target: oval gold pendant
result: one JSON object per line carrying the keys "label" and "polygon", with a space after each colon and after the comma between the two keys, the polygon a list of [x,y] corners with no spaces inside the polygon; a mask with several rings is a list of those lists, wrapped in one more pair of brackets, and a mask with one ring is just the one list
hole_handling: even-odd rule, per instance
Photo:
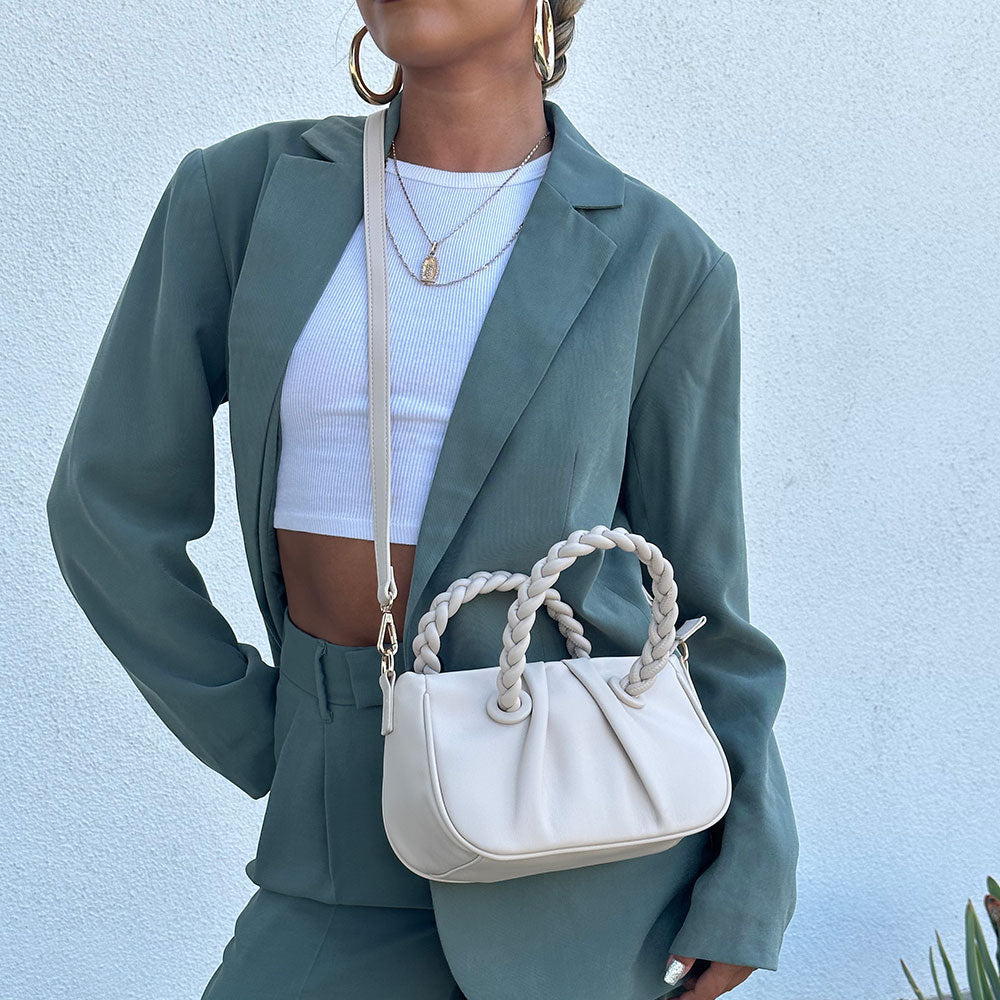
{"label": "oval gold pendant", "polygon": [[424,259],[421,266],[421,281],[427,284],[431,284],[435,283],[438,272],[438,262],[432,250]]}

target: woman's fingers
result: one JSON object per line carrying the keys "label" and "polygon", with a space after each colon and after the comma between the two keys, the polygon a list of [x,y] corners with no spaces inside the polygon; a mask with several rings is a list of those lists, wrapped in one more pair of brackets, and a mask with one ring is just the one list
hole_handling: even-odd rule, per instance
{"label": "woman's fingers", "polygon": [[746,979],[755,971],[754,967],[728,964],[720,962],[712,962],[699,974],[690,988],[685,985],[688,990],[684,995],[684,1000],[715,1000],[723,994],[732,990]]}

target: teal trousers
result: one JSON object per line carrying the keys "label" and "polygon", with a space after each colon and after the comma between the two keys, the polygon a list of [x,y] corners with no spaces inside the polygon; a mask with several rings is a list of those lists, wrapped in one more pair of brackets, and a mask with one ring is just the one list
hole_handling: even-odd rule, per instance
{"label": "teal trousers", "polygon": [[429,881],[411,872],[399,861],[389,845],[382,820],[381,797],[384,738],[381,734],[380,654],[375,646],[341,646],[304,632],[291,619],[285,607],[274,724],[275,771],[254,860],[245,867],[249,878],[261,888],[336,905],[433,909]]}
{"label": "teal trousers", "polygon": [[[414,874],[399,861],[387,841],[381,814],[383,747],[381,724],[380,654],[375,646],[342,646],[315,637],[295,625],[285,609],[275,716],[276,768],[254,860],[245,869],[258,888],[236,920],[234,931],[201,1000],[385,1000],[396,996],[414,1000],[480,1000],[463,993],[446,958],[439,935],[428,880]],[[701,853],[701,839],[691,838],[691,865]],[[681,994],[679,985],[658,1000]],[[564,933],[575,933],[571,922]]]}
{"label": "teal trousers", "polygon": [[206,987],[201,1000],[386,1000],[397,997],[409,1000],[467,1000],[449,970],[437,933],[432,909],[329,905],[301,897],[258,889],[236,920],[234,934],[224,949],[222,960]]}
{"label": "teal trousers", "polygon": [[219,965],[205,989],[202,1000],[378,1000],[397,996],[415,1000],[467,1000],[449,970],[438,935],[427,881],[407,870],[390,849],[381,820],[380,654],[375,646],[355,647],[337,645],[310,635],[292,623],[286,608],[275,718],[276,769],[255,857],[245,869],[258,888],[240,914]]}

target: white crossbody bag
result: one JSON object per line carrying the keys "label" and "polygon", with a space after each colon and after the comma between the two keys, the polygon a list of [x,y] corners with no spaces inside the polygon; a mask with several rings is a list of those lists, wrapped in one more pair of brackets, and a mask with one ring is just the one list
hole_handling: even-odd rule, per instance
{"label": "white crossbody bag", "polygon": [[[716,823],[728,809],[733,783],[725,753],[703,710],[689,674],[687,640],[706,620],[703,615],[675,627],[678,611],[673,570],[656,545],[629,531],[598,525],[556,542],[527,575],[497,570],[455,580],[420,619],[413,671],[395,672],[396,635],[390,608],[396,595],[388,540],[390,486],[388,281],[386,260],[384,106],[368,116],[363,130],[364,208],[369,309],[369,410],[375,550],[382,621],[377,645],[382,655],[383,819],[389,843],[402,863],[419,876],[442,882],[489,882],[657,853]],[[634,554],[647,566],[653,585],[649,634],[639,655],[592,658],[581,626],[554,588],[560,572],[581,556],[616,546]],[[507,616],[498,666],[444,671],[437,655],[448,619],[469,599],[493,591],[517,591]],[[569,658],[553,661],[525,661],[536,610],[544,604],[566,640]]]}

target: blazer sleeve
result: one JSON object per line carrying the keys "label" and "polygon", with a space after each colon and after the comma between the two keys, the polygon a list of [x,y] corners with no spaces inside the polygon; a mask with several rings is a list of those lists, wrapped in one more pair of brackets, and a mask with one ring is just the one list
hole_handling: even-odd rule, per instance
{"label": "blazer sleeve", "polygon": [[57,464],[46,503],[50,535],[59,568],[76,602],[157,715],[193,754],[255,799],[269,792],[274,770],[273,726],[277,672],[252,645],[237,641],[230,625],[212,603],[201,575],[187,554],[186,544],[208,533],[215,514],[214,415],[227,396],[226,339],[231,287],[215,221],[200,147],[184,155],[159,200],[98,349]]}
{"label": "blazer sleeve", "polygon": [[795,908],[798,838],[785,772],[772,728],[783,696],[787,667],[776,644],[750,622],[740,449],[740,310],[736,268],[728,252],[721,253],[658,348],[635,396],[631,413],[624,476],[624,509],[631,528],[659,546],[676,571],[680,622],[704,613],[708,620],[690,642],[690,669],[700,701],[726,753],[733,777],[733,795],[727,813],[712,829],[713,858],[694,883],[689,912],[671,944],[671,953],[776,971],[782,937]]}

